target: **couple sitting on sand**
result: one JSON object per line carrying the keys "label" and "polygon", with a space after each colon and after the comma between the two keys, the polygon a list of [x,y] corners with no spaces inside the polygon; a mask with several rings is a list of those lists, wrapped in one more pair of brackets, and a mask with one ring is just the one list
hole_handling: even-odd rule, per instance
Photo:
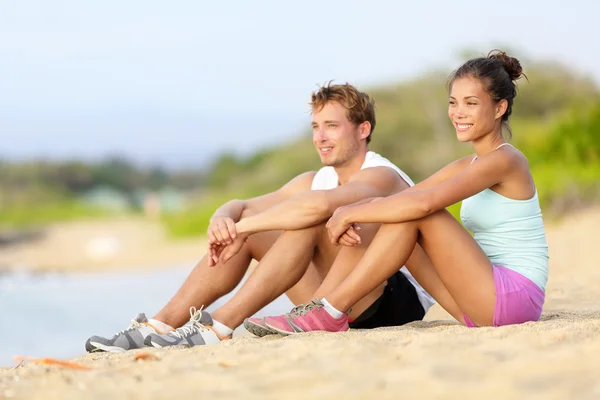
{"label": "couple sitting on sand", "polygon": [[[313,141],[324,168],[299,175],[273,193],[244,201],[232,200],[215,211],[208,230],[210,248],[169,303],[151,320],[140,313],[128,328],[109,338],[94,336],[85,343],[88,351],[120,351],[148,346],[195,345],[214,344],[230,338],[234,329],[243,322],[247,330],[259,336],[275,333],[286,335],[318,330],[332,332],[400,325],[422,319],[434,300],[465,326],[498,326],[539,320],[548,272],[548,249],[537,193],[525,155],[504,140],[503,130],[510,132],[508,125],[516,92],[515,81],[524,74],[518,60],[496,50],[485,57],[469,60],[452,74],[449,83],[449,116],[460,142],[472,142],[475,154],[455,161],[417,185],[394,164],[367,148],[376,124],[373,99],[349,85],[327,85],[311,95]],[[287,314],[262,318],[248,318],[285,292],[296,306]],[[234,289],[243,278],[253,258],[259,264],[232,299],[211,314],[201,309]],[[474,237],[444,209],[462,200],[461,220]]]}

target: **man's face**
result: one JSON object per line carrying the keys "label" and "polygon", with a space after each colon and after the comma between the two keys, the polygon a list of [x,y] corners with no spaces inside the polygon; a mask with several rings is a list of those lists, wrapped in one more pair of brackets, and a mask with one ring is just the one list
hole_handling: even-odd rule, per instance
{"label": "man's face", "polygon": [[336,167],[343,165],[358,155],[360,147],[361,132],[358,126],[351,122],[348,118],[346,109],[336,101],[330,101],[319,111],[313,110],[313,119],[312,123],[313,133],[313,141],[323,165]]}

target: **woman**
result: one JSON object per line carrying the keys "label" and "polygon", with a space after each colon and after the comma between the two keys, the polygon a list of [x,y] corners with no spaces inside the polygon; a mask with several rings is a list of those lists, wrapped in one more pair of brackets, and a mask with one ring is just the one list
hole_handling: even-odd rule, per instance
{"label": "woman", "polygon": [[[524,76],[519,61],[503,52],[493,50],[488,56],[469,60],[451,75],[449,83],[449,101],[448,114],[455,128],[458,141],[472,143],[475,154],[453,162],[419,184],[396,195],[338,209],[327,223],[331,241],[351,247],[361,240],[356,227],[363,223],[383,223],[360,262],[347,278],[333,289],[316,295],[321,298],[284,316],[265,318],[265,326],[282,333],[316,330],[340,331],[348,329],[347,313],[354,303],[378,286],[396,271],[399,265],[405,265],[420,284],[447,311],[466,326],[499,326],[539,320],[548,273],[548,248],[536,189],[525,155],[504,140],[503,130],[510,134],[508,123],[516,93],[515,81]],[[444,209],[462,200],[461,218],[465,227],[475,233],[473,237]]]}

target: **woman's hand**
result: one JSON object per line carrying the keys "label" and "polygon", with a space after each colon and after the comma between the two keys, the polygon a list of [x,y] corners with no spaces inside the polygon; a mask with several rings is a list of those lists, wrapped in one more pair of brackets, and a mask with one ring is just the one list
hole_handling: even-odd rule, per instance
{"label": "woman's hand", "polygon": [[360,232],[361,228],[358,224],[354,223],[342,235],[337,242],[341,245],[349,247],[353,247],[361,243],[361,238],[358,232]]}
{"label": "woman's hand", "polygon": [[360,243],[360,237],[357,232],[361,229],[356,225],[357,231],[349,218],[349,206],[340,207],[335,211],[326,224],[330,241],[332,244],[336,245],[340,244],[348,246],[353,246],[356,244]]}

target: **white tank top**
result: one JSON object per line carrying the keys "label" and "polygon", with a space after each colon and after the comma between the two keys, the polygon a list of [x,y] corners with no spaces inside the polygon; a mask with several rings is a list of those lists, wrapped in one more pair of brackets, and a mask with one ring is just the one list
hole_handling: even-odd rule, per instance
{"label": "white tank top", "polygon": [[[329,166],[320,169],[313,179],[311,190],[328,190],[333,189],[339,186],[339,181],[337,173],[333,167]],[[368,151],[361,169],[376,167],[388,167],[396,171],[409,186],[414,186],[414,183],[408,175],[387,159],[374,152]],[[436,302],[418,283],[404,265],[400,270],[416,289],[416,292],[425,312]]]}

